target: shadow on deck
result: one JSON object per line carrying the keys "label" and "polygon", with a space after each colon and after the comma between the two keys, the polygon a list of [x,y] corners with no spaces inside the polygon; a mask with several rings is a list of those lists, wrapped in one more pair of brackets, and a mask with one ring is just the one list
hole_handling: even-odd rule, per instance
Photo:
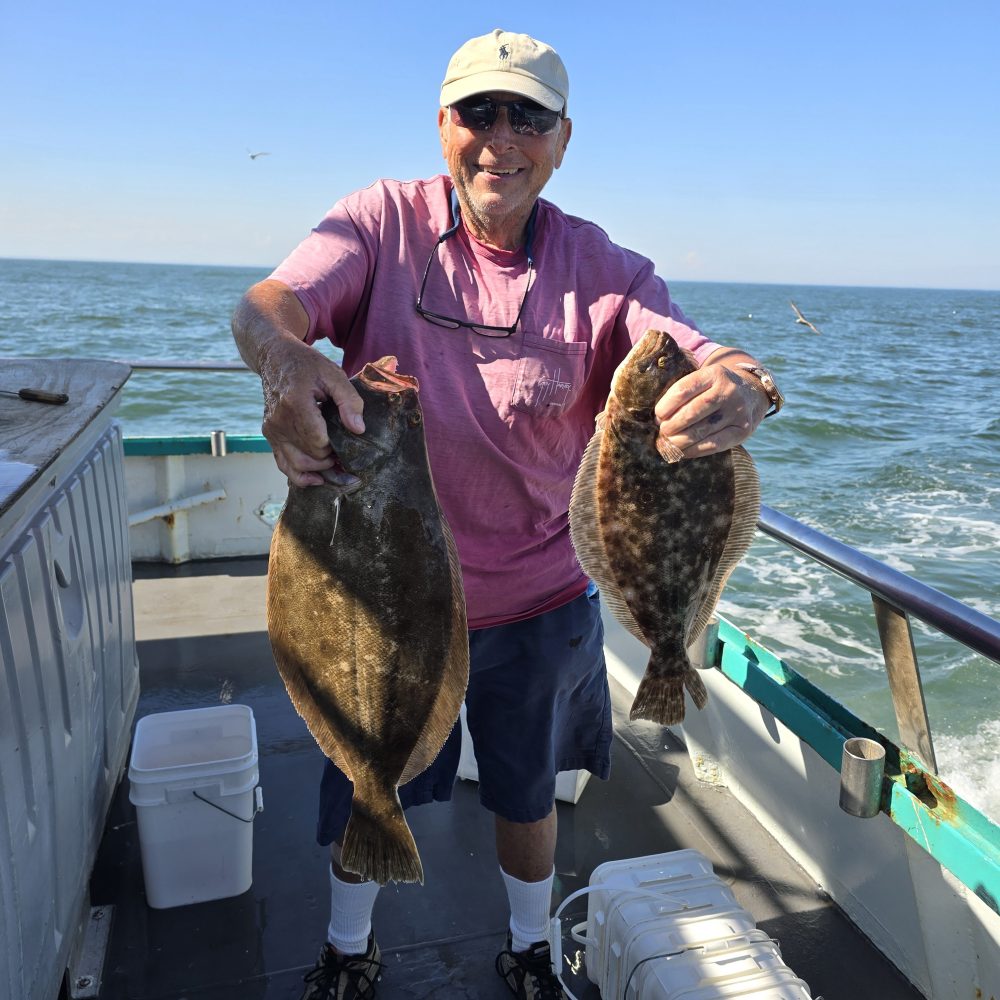
{"label": "shadow on deck", "polygon": [[[256,719],[264,809],[254,822],[254,886],[238,898],[156,911],[145,902],[136,823],[125,778],[115,796],[92,881],[93,905],[114,904],[114,920],[100,998],[111,1000],[297,1000],[325,934],[329,904],[327,854],[313,839],[322,754],[289,702],[272,660],[263,620],[265,559],[135,567],[136,622],[141,671],[141,695],[137,715],[232,702],[250,705]],[[613,683],[616,727],[611,780],[590,780],[577,805],[558,803],[555,903],[587,883],[591,870],[602,862],[692,847],[705,853],[761,928],[780,942],[785,962],[825,1000],[916,998],[920,997],[725,790],[703,786],[693,777],[684,747],[668,729],[626,720],[630,697]],[[377,995],[383,1000],[423,998],[490,1000],[511,996],[492,968],[506,930],[508,904],[494,854],[492,816],[479,806],[476,784],[458,780],[452,803],[424,805],[407,813],[425,867],[425,886],[386,886],[375,905],[374,925],[386,965]],[[573,961],[579,952],[568,936],[570,924],[586,919],[585,898],[564,914],[564,952]],[[597,1000],[597,988],[567,968],[568,983],[581,1000]]]}

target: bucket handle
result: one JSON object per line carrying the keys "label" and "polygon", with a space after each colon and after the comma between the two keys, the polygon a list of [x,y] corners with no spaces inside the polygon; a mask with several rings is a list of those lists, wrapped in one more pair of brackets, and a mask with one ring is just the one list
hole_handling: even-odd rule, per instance
{"label": "bucket handle", "polygon": [[192,789],[192,794],[199,800],[225,813],[233,818],[245,823],[253,823],[257,814],[263,811],[262,789],[260,785],[257,785],[254,790],[255,806],[254,811],[249,819],[244,818],[230,811],[217,803],[198,794],[197,789]]}

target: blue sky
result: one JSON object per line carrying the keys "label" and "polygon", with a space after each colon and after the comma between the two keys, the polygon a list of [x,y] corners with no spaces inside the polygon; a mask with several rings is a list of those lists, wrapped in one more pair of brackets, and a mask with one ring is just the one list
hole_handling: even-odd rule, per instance
{"label": "blue sky", "polygon": [[[214,1],[53,3],[7,4],[0,36],[0,256],[273,266],[290,250],[338,197],[381,176],[416,178],[443,170],[435,123],[438,89],[450,53],[467,38],[498,27],[532,33],[557,48],[569,68],[574,133],[564,164],[544,193],[568,212],[598,221],[615,240],[651,256],[666,279],[1000,289],[1000,4],[993,2],[690,3],[510,3],[493,6],[458,3]],[[271,152],[251,162],[247,149]]]}

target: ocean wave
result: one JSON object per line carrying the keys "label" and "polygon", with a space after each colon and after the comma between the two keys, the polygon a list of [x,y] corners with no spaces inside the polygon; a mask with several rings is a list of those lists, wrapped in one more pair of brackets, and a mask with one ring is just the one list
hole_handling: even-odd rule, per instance
{"label": "ocean wave", "polygon": [[995,719],[986,722],[974,733],[951,733],[935,734],[934,739],[939,774],[954,790],[958,795],[994,821],[1000,823],[1000,720]]}
{"label": "ocean wave", "polygon": [[1000,417],[991,419],[981,428],[972,432],[973,436],[991,439],[995,439],[1000,438]]}

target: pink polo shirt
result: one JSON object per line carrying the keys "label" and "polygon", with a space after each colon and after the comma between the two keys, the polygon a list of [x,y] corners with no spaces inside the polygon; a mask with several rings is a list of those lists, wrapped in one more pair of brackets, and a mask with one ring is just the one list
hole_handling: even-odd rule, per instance
{"label": "pink polo shirt", "polygon": [[649,328],[666,329],[702,363],[716,349],[680,311],[648,259],[612,243],[603,230],[540,199],[535,224],[531,283],[516,334],[504,339],[486,338],[467,329],[444,329],[418,315],[414,306],[428,257],[434,253],[422,306],[444,315],[492,325],[511,326],[527,288],[528,262],[524,248],[510,253],[480,244],[462,227],[435,250],[436,239],[451,225],[450,177],[440,176],[413,182],[380,181],[341,200],[271,276],[294,290],[310,317],[309,342],[325,336],[344,350],[344,367],[350,375],[381,356],[396,355],[400,372],[417,376],[430,462],[440,502],[453,532],[462,565],[470,628],[484,627],[529,617],[571,601],[588,585],[575,557],[568,530],[568,506],[577,466],[605,401],[613,372],[634,342]]}

